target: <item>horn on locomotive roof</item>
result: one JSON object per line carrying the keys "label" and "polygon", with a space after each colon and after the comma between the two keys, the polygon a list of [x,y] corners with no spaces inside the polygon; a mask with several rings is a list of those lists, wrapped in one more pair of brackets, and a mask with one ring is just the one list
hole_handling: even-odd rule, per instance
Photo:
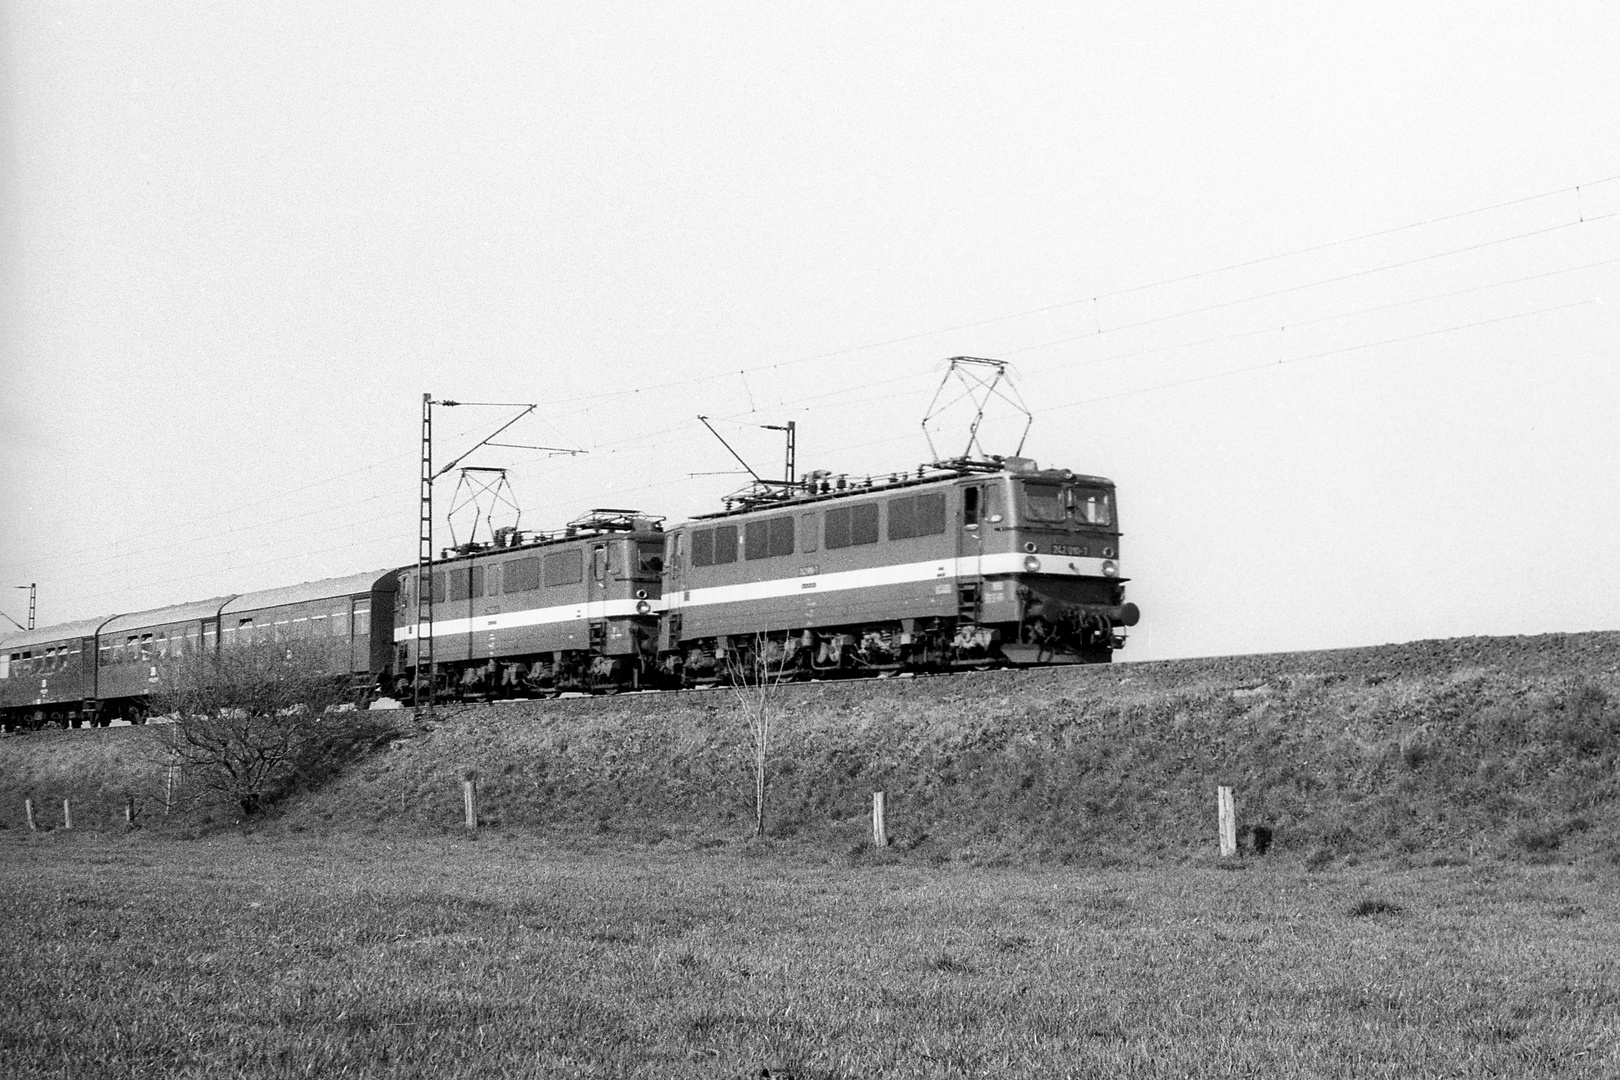
{"label": "horn on locomotive roof", "polygon": [[[922,421],[923,432],[928,443],[934,467],[971,469],[993,463],[999,467],[1001,456],[987,453],[979,441],[979,432],[988,405],[995,399],[1010,406],[1023,416],[1025,421],[1016,446],[1010,457],[1019,458],[1033,420],[1033,416],[1010,381],[1007,361],[976,357],[958,356],[949,359],[949,365]],[[952,459],[940,454],[929,425],[965,399],[974,406],[974,416],[968,428],[968,438],[963,452]],[[961,391],[941,405],[941,398],[953,381]]]}

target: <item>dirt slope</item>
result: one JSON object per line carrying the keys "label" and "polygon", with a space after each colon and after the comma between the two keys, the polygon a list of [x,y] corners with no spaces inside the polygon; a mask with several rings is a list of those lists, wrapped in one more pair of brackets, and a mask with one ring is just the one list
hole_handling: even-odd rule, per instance
{"label": "dirt slope", "polygon": [[[871,791],[886,791],[890,834],[899,850],[939,859],[1141,861],[1207,854],[1213,845],[1215,785],[1235,787],[1241,825],[1274,828],[1277,855],[1318,861],[1371,855],[1422,860],[1494,856],[1540,860],[1620,860],[1620,633],[1432,641],[1360,649],[917,679],[798,685],[783,689],[771,759],[770,834],[786,844],[842,854],[867,836]],[[705,846],[738,841],[751,828],[753,790],[748,729],[726,691],[496,704],[445,710],[424,729],[401,713],[403,738],[281,813],[273,827],[389,834],[460,830],[462,776],[476,774],[483,825],[587,841],[598,836]],[[19,736],[0,740],[0,822],[20,825],[22,797],[84,799],[87,820],[116,821],[124,789],[140,789],[151,821],[164,780],[132,754],[139,729]]]}

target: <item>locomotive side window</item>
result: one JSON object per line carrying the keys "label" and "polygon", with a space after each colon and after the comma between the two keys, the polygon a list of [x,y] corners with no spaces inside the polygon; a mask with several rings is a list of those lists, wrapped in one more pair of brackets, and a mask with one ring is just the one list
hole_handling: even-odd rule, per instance
{"label": "locomotive side window", "polygon": [[817,541],[816,516],[813,512],[801,515],[800,521],[803,551],[807,552],[813,552],[817,550]]}
{"label": "locomotive side window", "polygon": [[470,572],[472,568],[464,567],[447,571],[448,593],[448,599],[452,602],[467,600],[469,596]]}
{"label": "locomotive side window", "polygon": [[789,555],[794,552],[794,520],[790,515],[746,523],[744,546],[746,559],[752,560]]}
{"label": "locomotive side window", "polygon": [[981,489],[975,486],[963,489],[963,526],[974,526],[978,524],[980,519],[980,505]]}
{"label": "locomotive side window", "polygon": [[486,574],[485,567],[478,565],[469,567],[471,579],[469,594],[473,597],[485,596]]}
{"label": "locomotive side window", "polygon": [[605,582],[608,571],[608,559],[609,545],[594,545],[593,551],[592,568],[593,580],[597,582]]}
{"label": "locomotive side window", "polygon": [[876,543],[879,538],[878,504],[874,501],[843,507],[828,508],[825,517],[825,545],[828,550]]}
{"label": "locomotive side window", "polygon": [[736,562],[738,554],[738,529],[736,525],[718,526],[714,531],[715,564],[727,564]]}
{"label": "locomotive side window", "polygon": [[945,531],[945,497],[942,491],[891,500],[888,505],[888,539],[895,540],[941,534]]}
{"label": "locomotive side window", "polygon": [[432,576],[432,581],[430,603],[436,604],[445,602],[445,572],[435,572]]}
{"label": "locomotive side window", "polygon": [[692,565],[696,567],[709,566],[714,564],[714,541],[713,530],[702,529],[693,531],[691,543],[692,553]]}
{"label": "locomotive side window", "polygon": [[540,573],[540,558],[536,556],[514,560],[505,564],[504,580],[505,590],[508,594],[533,590],[539,587]]}
{"label": "locomotive side window", "polygon": [[547,587],[581,583],[583,579],[583,563],[582,550],[576,549],[546,555],[544,562],[544,580]]}
{"label": "locomotive side window", "polygon": [[738,553],[738,528],[734,525],[727,525],[708,530],[695,530],[692,535],[692,566],[706,566],[735,563]]}

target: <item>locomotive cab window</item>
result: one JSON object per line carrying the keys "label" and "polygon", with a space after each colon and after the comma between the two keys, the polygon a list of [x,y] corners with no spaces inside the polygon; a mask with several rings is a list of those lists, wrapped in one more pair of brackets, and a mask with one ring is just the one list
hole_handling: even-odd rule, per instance
{"label": "locomotive cab window", "polygon": [[663,552],[663,546],[655,542],[642,542],[636,546],[638,575],[650,575],[655,576],[662,572],[664,563]]}
{"label": "locomotive cab window", "polygon": [[1027,482],[1022,485],[1024,496],[1024,509],[1027,520],[1040,523],[1062,523],[1066,516],[1062,495],[1064,490],[1057,484]]}
{"label": "locomotive cab window", "polygon": [[1113,496],[1109,490],[1071,486],[1065,489],[1065,506],[1069,518],[1082,524],[1101,526],[1112,526],[1114,522]]}
{"label": "locomotive cab window", "polygon": [[1023,492],[1023,512],[1025,521],[1035,524],[1098,526],[1112,526],[1114,519],[1111,493],[1106,489],[1069,484],[1027,482],[1021,485]]}

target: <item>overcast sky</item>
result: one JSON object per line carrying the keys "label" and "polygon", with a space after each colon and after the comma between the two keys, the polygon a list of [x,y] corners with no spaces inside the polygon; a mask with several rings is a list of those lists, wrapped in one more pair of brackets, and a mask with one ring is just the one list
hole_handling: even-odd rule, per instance
{"label": "overcast sky", "polygon": [[[0,0],[0,612],[25,618],[27,582],[38,582],[41,625],[414,561],[421,396],[540,405],[502,441],[588,450],[580,457],[485,449],[468,463],[506,467],[527,528],[554,527],[594,506],[637,507],[675,520],[711,509],[746,477],[695,417],[704,413],[763,472],[780,470],[781,436],[759,425],[798,422],[800,469],[890,473],[929,459],[920,423],[951,355],[1005,358],[1035,418],[1025,451],[1041,462],[1118,481],[1124,569],[1143,615],[1122,660],[1620,627],[1620,366],[1620,22],[1611,3],[1096,4],[110,3]],[[437,459],[444,463],[513,414],[508,409],[437,409]],[[1017,424],[993,415],[988,449],[1012,452]]]}

